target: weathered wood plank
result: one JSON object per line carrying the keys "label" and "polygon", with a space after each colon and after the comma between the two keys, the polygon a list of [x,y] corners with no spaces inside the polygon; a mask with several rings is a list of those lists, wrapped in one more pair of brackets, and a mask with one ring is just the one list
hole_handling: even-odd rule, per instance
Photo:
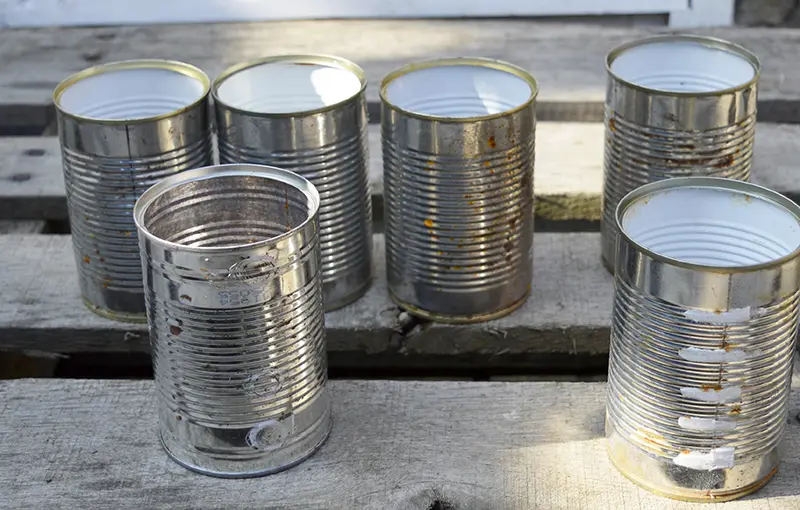
{"label": "weathered wood plank", "polygon": [[[385,275],[383,235],[375,235],[376,278],[367,294],[354,304],[326,315],[331,364],[335,366],[361,365],[394,367],[407,366],[461,367],[479,369],[490,367],[552,368],[577,367],[588,358],[602,365],[607,354],[612,296],[612,279],[600,262],[598,234],[540,234],[535,238],[533,294],[522,308],[504,318],[473,326],[454,326],[418,322],[396,308],[388,298]],[[69,236],[0,236],[0,249],[6,261],[0,276],[3,299],[0,303],[0,349],[17,350],[33,349],[52,352],[148,352],[149,345],[146,327],[108,321],[88,311],[80,300]]]}
{"label": "weathered wood plank", "polygon": [[[578,223],[583,228],[596,228],[600,215],[600,198],[602,191],[604,127],[599,123],[572,123],[540,122],[537,127],[536,162],[534,183],[537,200],[536,210],[541,230],[570,229],[570,224]],[[58,143],[55,137],[0,137],[0,218],[19,218],[65,220],[67,213]],[[800,184],[796,177],[796,155],[800,149],[800,126],[783,124],[762,124],[757,127],[753,175],[753,181],[775,189],[796,200],[800,200]],[[379,126],[370,126],[370,176],[376,220],[382,218],[383,173]]]}
{"label": "weathered wood plank", "polygon": [[[213,77],[231,64],[270,54],[285,53],[330,53],[352,59],[364,67],[370,83],[369,100],[376,102],[379,81],[390,71],[407,62],[443,56],[469,55],[505,59],[532,71],[541,85],[539,112],[542,120],[601,120],[605,83],[604,58],[608,50],[620,43],[654,33],[668,32],[667,28],[611,26],[593,23],[573,23],[519,20],[326,20],[248,23],[5,30],[0,33],[0,101],[4,123],[19,123],[27,120],[43,129],[52,116],[51,93],[59,81],[73,72],[100,62],[137,58],[166,58],[182,60],[198,65]],[[800,70],[796,64],[796,46],[800,31],[792,29],[726,28],[697,31],[733,40],[748,47],[761,57],[764,69],[760,85],[760,119],[792,123],[800,120]]]}
{"label": "weathered wood plank", "polygon": [[[328,441],[315,455],[295,468],[268,477],[243,480],[223,480],[191,473],[166,458],[157,440],[153,382],[147,381],[22,380],[0,383],[0,453],[6,469],[0,470],[0,507],[24,510],[56,506],[66,508],[172,508],[216,509],[223,508],[428,510],[432,509],[473,510],[559,509],[682,510],[709,508],[658,497],[636,487],[614,469],[607,458],[604,437],[604,383],[331,381],[335,425]],[[724,505],[725,510],[771,510],[800,508],[800,422],[795,417],[800,409],[800,381],[795,377],[783,460],[775,477],[755,495]]]}

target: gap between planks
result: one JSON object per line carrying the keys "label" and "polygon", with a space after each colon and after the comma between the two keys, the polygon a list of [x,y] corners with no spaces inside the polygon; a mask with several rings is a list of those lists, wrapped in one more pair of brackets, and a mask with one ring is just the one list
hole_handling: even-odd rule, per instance
{"label": "gap between planks", "polygon": [[[603,170],[604,126],[600,123],[573,123],[541,122],[537,125],[534,187],[537,199],[536,212],[539,230],[597,230],[600,216]],[[67,220],[67,211],[58,141],[56,137],[0,137],[0,218]],[[800,183],[796,177],[796,156],[800,148],[800,125],[762,124],[757,126],[752,181],[783,193],[795,200],[800,200]],[[380,222],[383,212],[383,173],[379,126],[373,124],[369,129],[369,172],[375,219]]]}
{"label": "gap between planks", "polygon": [[[364,67],[369,83],[368,98],[375,113],[379,83],[386,74],[406,63],[445,56],[476,56],[507,60],[532,72],[540,85],[539,118],[543,120],[576,121],[601,121],[606,82],[604,62],[608,51],[619,44],[653,34],[673,32],[667,28],[618,26],[590,23],[536,20],[333,20],[74,28],[0,30],[0,125],[6,134],[16,129],[39,133],[53,120],[52,91],[61,80],[81,69],[104,62],[141,58],[169,58],[196,64],[213,77],[230,65],[272,54],[301,53],[327,53],[349,58]],[[798,29],[735,28],[697,29],[695,33],[720,37],[742,44],[760,56],[763,66],[759,94],[759,121],[800,122],[800,67],[796,66],[796,40],[800,33]]]}
{"label": "gap between planks", "polygon": [[[191,473],[168,459],[157,440],[154,384],[148,381],[21,380],[0,383],[0,456],[9,468],[0,471],[0,507],[24,510],[51,506],[55,502],[68,508],[114,507],[119,509],[176,508],[216,509],[220,508],[429,510],[436,507],[455,510],[602,509],[637,510],[708,510],[707,504],[689,504],[662,498],[637,488],[613,468],[606,455],[604,432],[605,383],[330,381],[335,425],[329,439],[314,456],[292,469],[266,477],[242,480],[225,480]],[[776,476],[758,493],[724,505],[725,510],[800,509],[800,379],[794,376],[782,461]]]}

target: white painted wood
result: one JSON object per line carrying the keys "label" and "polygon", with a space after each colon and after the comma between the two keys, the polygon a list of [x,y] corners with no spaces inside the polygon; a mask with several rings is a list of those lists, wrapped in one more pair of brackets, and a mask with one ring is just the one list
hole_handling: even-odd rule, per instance
{"label": "white painted wood", "polygon": [[682,9],[671,12],[669,18],[669,27],[679,29],[686,29],[702,27],[719,27],[730,26],[734,24],[735,4],[735,0],[689,0],[689,9]]}
{"label": "white painted wood", "polygon": [[0,382],[0,459],[0,507],[18,510],[112,508],[116,510],[164,509],[383,510],[790,510],[800,509],[800,423],[796,418],[800,404],[800,382],[795,375],[783,449],[783,459],[774,478],[756,494],[719,506],[678,502],[650,494],[624,478],[608,461],[604,437],[605,383],[504,382],[330,381],[335,425],[328,440],[317,453],[297,467],[271,476],[242,480],[225,480],[191,473],[168,459],[157,442],[154,387],[152,381],[121,381],[34,379]]}
{"label": "white painted wood", "polygon": [[135,1],[119,0],[6,0],[2,18],[8,27],[114,25],[168,23],[290,20],[295,19],[365,18],[494,17],[521,16],[545,16],[666,13],[687,8],[687,0],[483,0],[297,0],[290,2],[279,0],[142,0]]}

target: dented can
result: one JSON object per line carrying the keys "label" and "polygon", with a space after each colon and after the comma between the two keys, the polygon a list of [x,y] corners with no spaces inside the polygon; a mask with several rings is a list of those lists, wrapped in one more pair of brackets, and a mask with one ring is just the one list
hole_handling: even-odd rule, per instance
{"label": "dented can", "polygon": [[388,287],[393,300],[413,314],[432,320],[457,323],[477,322],[503,316],[523,304],[530,292],[532,275],[535,100],[538,89],[533,76],[509,63],[477,58],[450,58],[411,64],[388,75],[381,84],[386,256]]}
{"label": "dented can", "polygon": [[212,142],[208,108],[209,79],[200,69],[184,63],[160,60],[133,60],[106,64],[83,70],[69,77],[57,86],[54,93],[66,193],[74,252],[83,300],[91,310],[112,319],[145,322],[145,311],[140,260],[132,211],[137,198],[153,184],[170,175],[212,163]]}
{"label": "dented can", "polygon": [[749,181],[756,122],[757,90],[760,67],[757,57],[740,46],[719,39],[690,35],[663,35],[642,39],[622,45],[610,51],[606,58],[607,86],[605,105],[605,150],[601,224],[601,242],[602,260],[609,271],[614,267],[617,231],[614,214],[619,201],[629,192],[646,183],[675,177],[712,176]]}
{"label": "dented can", "polygon": [[800,207],[777,193],[746,182],[722,178],[689,177],[671,179],[645,185],[624,197],[615,214],[620,232],[615,271],[615,294],[611,335],[606,424],[606,436],[611,460],[626,477],[652,492],[686,501],[724,501],[741,497],[762,487],[777,470],[787,418],[793,359],[800,312]]}
{"label": "dented can", "polygon": [[165,179],[144,193],[134,209],[140,243],[158,407],[160,438],[169,456],[186,468],[208,475],[223,477],[247,477],[265,475],[291,467],[314,453],[328,436],[331,426],[330,400],[326,387],[327,373],[318,222],[319,195],[311,183],[290,171],[255,165],[219,165],[189,171]]}
{"label": "dented can", "polygon": [[372,245],[372,210],[368,168],[367,112],[365,95],[366,79],[363,70],[355,64],[342,58],[317,55],[283,55],[232,66],[218,77],[212,87],[217,122],[220,163],[250,163],[272,165],[298,173],[311,181],[322,197],[319,216],[321,237],[323,297],[327,311],[339,308],[361,297],[368,289],[372,275],[371,257]]}

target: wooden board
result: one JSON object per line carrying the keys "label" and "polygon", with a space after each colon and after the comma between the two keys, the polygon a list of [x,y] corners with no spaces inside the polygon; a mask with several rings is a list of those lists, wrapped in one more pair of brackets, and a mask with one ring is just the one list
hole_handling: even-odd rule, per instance
{"label": "wooden board", "polygon": [[[330,438],[316,454],[295,468],[268,477],[244,480],[224,480],[191,473],[168,459],[157,441],[153,383],[149,381],[22,380],[0,383],[0,454],[5,466],[0,472],[0,507],[24,510],[56,507],[133,509],[149,508],[206,510],[228,508],[292,509],[471,510],[708,510],[708,505],[681,503],[655,496],[636,487],[612,467],[605,452],[604,427],[604,383],[569,383],[332,381],[334,425]],[[791,399],[783,461],[775,477],[759,493],[723,506],[725,510],[795,510],[800,506],[800,384],[796,376]]]}
{"label": "wooden board", "polygon": [[[599,123],[575,123],[541,122],[537,125],[536,157],[534,186],[537,197],[537,219],[541,230],[564,230],[577,223],[580,228],[597,228],[600,216],[600,197],[602,192],[604,127]],[[66,220],[67,212],[58,142],[55,137],[0,137],[0,218],[20,218]],[[797,168],[796,161],[800,146],[800,125],[760,124],[757,129],[753,173],[753,181],[777,190],[800,201],[800,182],[796,177]],[[383,173],[379,126],[370,126],[370,177],[376,221],[382,218]]]}
{"label": "wooden board", "polygon": [[[4,126],[44,128],[52,118],[51,97],[54,87],[69,74],[98,63],[135,58],[167,58],[187,61],[203,68],[212,78],[230,65],[269,54],[322,52],[349,58],[363,66],[369,79],[369,101],[376,102],[379,83],[387,73],[405,63],[443,56],[480,56],[507,60],[530,70],[540,83],[539,116],[542,120],[601,120],[605,86],[604,58],[607,52],[618,44],[668,29],[596,24],[516,20],[330,20],[250,23],[2,30],[0,34],[0,115]],[[800,67],[796,66],[796,41],[800,31],[793,29],[727,28],[697,31],[737,41],[757,53],[764,63],[759,93],[761,120],[796,122],[800,120]]]}
{"label": "wooden board", "polygon": [[[375,235],[374,255],[376,278],[367,294],[357,302],[326,316],[331,364],[335,366],[433,366],[474,368],[501,367],[552,368],[577,367],[583,362],[604,365],[607,354],[612,297],[612,278],[600,263],[599,234],[540,234],[535,237],[533,294],[522,308],[504,318],[471,326],[453,326],[418,322],[399,310],[389,300],[385,277],[383,235]],[[69,236],[0,236],[0,250],[7,262],[0,274],[3,299],[0,303],[0,349],[19,350],[33,349],[63,353],[94,352],[148,352],[149,345],[146,327],[108,321],[90,312],[81,303]]]}

